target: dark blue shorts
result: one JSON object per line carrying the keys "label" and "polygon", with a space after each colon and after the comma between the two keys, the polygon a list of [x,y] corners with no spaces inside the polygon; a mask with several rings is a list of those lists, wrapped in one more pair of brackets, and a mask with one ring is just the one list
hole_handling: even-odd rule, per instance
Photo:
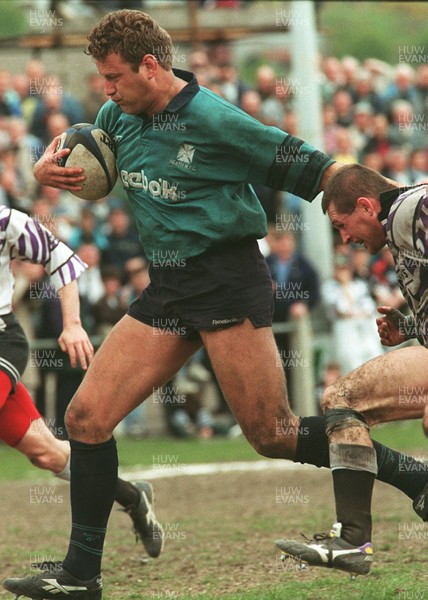
{"label": "dark blue shorts", "polygon": [[216,247],[196,257],[177,260],[166,256],[151,264],[149,269],[150,283],[138,299],[131,304],[128,311],[130,316],[167,334],[180,335],[191,341],[200,339],[199,331],[216,331],[241,323],[248,318],[256,328],[271,326],[273,310],[273,296],[271,275],[256,240],[243,240]]}

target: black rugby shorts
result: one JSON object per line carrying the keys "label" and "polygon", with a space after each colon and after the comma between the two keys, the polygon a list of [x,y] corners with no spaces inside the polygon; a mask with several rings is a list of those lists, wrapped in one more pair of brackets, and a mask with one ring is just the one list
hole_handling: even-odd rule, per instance
{"label": "black rugby shorts", "polygon": [[165,333],[180,335],[189,340],[200,340],[199,331],[216,331],[241,323],[248,318],[256,328],[270,326],[272,322],[273,308],[272,282],[269,270],[256,240],[251,239],[222,245],[214,248],[196,257],[177,261],[166,257],[150,264],[150,284],[130,306],[128,312],[130,316]]}
{"label": "black rugby shorts", "polygon": [[29,347],[27,339],[24,332],[15,316],[11,313],[0,316],[0,370],[6,373],[11,380],[14,391],[17,384],[24,371],[27,364],[29,353]]}

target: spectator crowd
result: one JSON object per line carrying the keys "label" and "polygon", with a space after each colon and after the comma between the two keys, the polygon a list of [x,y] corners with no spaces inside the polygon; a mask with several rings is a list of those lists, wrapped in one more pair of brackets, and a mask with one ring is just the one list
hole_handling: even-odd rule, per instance
{"label": "spectator crowd", "polygon": [[[98,110],[105,100],[103,78],[93,73],[84,82],[85,89],[81,100],[67,90],[57,73],[47,73],[42,60],[30,59],[23,72],[14,73],[3,67],[0,71],[0,203],[30,214],[76,251],[89,267],[79,280],[83,324],[91,336],[103,336],[125,313],[129,304],[148,284],[148,264],[122,192],[118,186],[103,202],[86,203],[67,192],[38,186],[32,174],[32,167],[52,139],[75,122],[94,122]],[[269,225],[269,236],[260,243],[272,272],[276,321],[294,320],[321,307],[330,322],[335,351],[333,358],[337,372],[346,372],[383,350],[378,341],[374,322],[377,303],[401,308],[404,303],[395,281],[395,274],[389,251],[385,248],[377,257],[370,257],[364,249],[345,246],[335,240],[334,271],[331,280],[319,282],[316,264],[311,264],[300,252],[302,225],[299,198],[258,185],[256,191],[265,210]],[[394,66],[372,59],[361,62],[352,57],[320,57],[319,82],[323,103],[324,151],[340,162],[360,162],[405,185],[428,181],[428,63],[413,66],[405,62]],[[305,91],[289,73],[289,65],[262,64],[256,69],[254,83],[243,80],[234,62],[231,46],[221,44],[188,54],[188,68],[195,73],[200,84],[209,88],[260,121],[299,136],[296,103]],[[16,264],[16,284],[15,308],[31,339],[56,338],[61,330],[58,302],[38,266]],[[201,356],[199,375],[192,379],[181,373],[179,379],[184,389],[192,389],[192,414],[198,415],[200,401],[194,395],[209,378],[210,366]],[[206,438],[217,428],[205,414],[199,417],[170,419],[173,423],[185,422],[185,427],[174,431],[183,433],[199,429]],[[83,375],[64,369],[58,391],[62,412]],[[33,380],[34,395],[41,410],[44,402],[43,372]],[[287,357],[290,341],[284,335],[277,340],[282,356]],[[365,344],[351,344],[350,339],[366,340]],[[180,389],[168,393],[181,397]],[[221,397],[218,404],[225,410]]]}

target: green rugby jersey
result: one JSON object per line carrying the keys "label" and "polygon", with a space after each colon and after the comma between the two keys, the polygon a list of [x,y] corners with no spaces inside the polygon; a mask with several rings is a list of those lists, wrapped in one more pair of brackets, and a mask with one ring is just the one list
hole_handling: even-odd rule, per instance
{"label": "green rugby jersey", "polygon": [[215,245],[250,237],[261,238],[267,234],[266,215],[251,185],[256,183],[291,192],[310,201],[315,197],[324,171],[334,161],[308,144],[276,128],[264,125],[209,90],[199,86],[194,76],[186,71],[174,70],[175,74],[189,83],[171,101],[164,111],[148,119],[126,114],[111,99],[105,103],[98,114],[96,125],[108,133],[115,142],[119,176],[128,196],[147,258],[172,258],[179,260],[200,254]]}

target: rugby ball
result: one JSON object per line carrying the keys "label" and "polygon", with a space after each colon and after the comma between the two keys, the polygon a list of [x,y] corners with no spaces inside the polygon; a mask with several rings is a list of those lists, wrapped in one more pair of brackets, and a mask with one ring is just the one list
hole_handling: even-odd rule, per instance
{"label": "rugby ball", "polygon": [[70,147],[71,152],[66,156],[58,160],[58,164],[63,167],[83,168],[86,179],[80,184],[83,189],[72,193],[80,198],[93,201],[98,200],[106,196],[112,191],[117,179],[116,158],[114,144],[106,132],[88,123],[81,123],[70,126],[61,136],[56,151]]}

